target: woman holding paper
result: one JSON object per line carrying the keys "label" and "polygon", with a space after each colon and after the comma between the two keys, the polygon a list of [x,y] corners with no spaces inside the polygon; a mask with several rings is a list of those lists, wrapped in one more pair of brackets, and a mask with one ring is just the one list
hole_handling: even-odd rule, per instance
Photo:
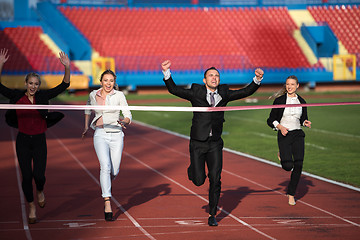
{"label": "woman holding paper", "polygon": [[[124,143],[124,136],[123,129],[126,129],[126,125],[131,123],[132,116],[130,111],[126,109],[121,110],[124,118],[120,120],[120,110],[95,110],[95,116],[90,125],[95,131],[93,139],[94,146],[100,165],[100,183],[102,192],[102,196],[104,200],[104,213],[106,221],[113,221],[113,215],[110,202],[112,194],[111,193],[111,184],[119,172],[120,165]],[[115,85],[116,76],[114,72],[110,70],[106,70],[101,75],[100,80],[101,88],[93,91],[89,94],[88,105],[121,106],[127,107],[128,105],[124,93],[114,89]],[[90,120],[91,110],[85,110],[85,127],[81,137],[84,137],[88,131],[89,124]]]}

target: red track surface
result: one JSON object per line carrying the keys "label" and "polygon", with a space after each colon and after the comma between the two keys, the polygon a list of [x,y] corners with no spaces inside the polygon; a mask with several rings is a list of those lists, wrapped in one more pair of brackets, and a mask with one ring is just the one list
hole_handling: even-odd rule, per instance
{"label": "red track surface", "polygon": [[284,191],[289,179],[289,174],[278,167],[270,165],[232,153],[224,151],[224,170],[222,176],[222,190],[220,202],[221,211],[217,215],[219,227],[209,227],[207,223],[207,204],[208,180],[202,187],[196,187],[187,179],[186,170],[189,162],[188,149],[188,140],[183,138],[134,123],[126,130],[125,145],[119,177],[113,182],[113,210],[116,218],[115,222],[104,222],[103,217],[103,201],[98,183],[99,165],[94,151],[91,136],[83,141],[79,138],[83,129],[83,113],[79,111],[68,111],[64,120],[47,132],[48,153],[47,180],[45,191],[47,206],[43,209],[37,208],[38,224],[27,226],[27,213],[23,209],[27,206],[21,196],[17,176],[16,158],[14,150],[14,139],[17,132],[5,126],[4,111],[0,111],[2,130],[0,137],[0,187],[0,239],[62,239],[157,239],[161,240],[246,239],[359,239],[360,229],[360,193],[355,191],[309,177],[303,175],[298,188],[298,201],[296,206],[289,206]]}

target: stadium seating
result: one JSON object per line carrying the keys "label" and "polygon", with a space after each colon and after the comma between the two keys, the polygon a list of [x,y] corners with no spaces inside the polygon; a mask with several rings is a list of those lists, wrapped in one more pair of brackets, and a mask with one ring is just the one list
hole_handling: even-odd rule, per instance
{"label": "stadium seating", "polygon": [[[173,62],[173,70],[197,71],[212,66],[225,70],[253,69],[258,66],[268,69],[311,69],[315,71],[324,69],[319,62],[314,65],[309,63],[293,37],[293,32],[297,27],[289,15],[287,8],[283,7],[249,8],[232,7],[222,8],[142,8],[59,6],[58,8],[90,42],[93,48],[103,56],[115,57],[117,71],[157,71],[162,60],[170,58]],[[0,32],[1,36],[1,45],[12,50],[11,64],[5,65],[4,71],[27,72],[31,71],[46,72],[62,72],[63,68],[56,57],[38,37],[43,31],[41,27],[19,27],[17,28],[6,28]],[[327,22],[336,35],[350,53],[358,55],[357,65],[360,66],[360,11],[359,6],[312,6],[307,8],[317,22]],[[71,69],[77,70],[75,66]]]}
{"label": "stadium seating", "polygon": [[[4,65],[4,73],[26,73],[33,71],[43,74],[51,73],[53,74],[64,73],[64,66],[59,61],[58,56],[53,53],[40,38],[40,36],[43,32],[42,28],[37,26],[33,27],[28,27],[6,28],[0,31],[1,40],[0,41],[2,47],[9,49],[10,58],[9,63]],[[72,64],[71,68],[73,73],[79,72],[76,66]]]}
{"label": "stadium seating", "polygon": [[161,61],[168,58],[173,60],[173,70],[200,70],[212,66],[227,70],[238,69],[249,69],[258,66],[266,68],[321,68],[321,63],[311,66],[302,52],[292,35],[297,28],[288,13],[287,8],[281,7],[259,8],[113,8],[60,6],[59,9],[89,41],[95,50],[103,56],[110,56],[115,57],[117,71],[147,71],[158,70]]}
{"label": "stadium seating", "polygon": [[318,22],[326,22],[330,27],[337,37],[343,44],[349,53],[357,55],[357,66],[360,66],[360,10],[359,6],[346,6],[323,6],[317,7],[319,6],[308,7],[308,9],[314,18]]}

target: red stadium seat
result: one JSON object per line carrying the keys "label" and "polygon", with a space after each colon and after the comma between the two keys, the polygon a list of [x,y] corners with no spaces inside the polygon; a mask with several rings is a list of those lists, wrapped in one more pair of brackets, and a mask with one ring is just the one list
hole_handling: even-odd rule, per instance
{"label": "red stadium seat", "polygon": [[[4,71],[8,70],[14,72],[27,72],[31,71],[42,72],[46,72],[63,71],[63,67],[59,61],[57,56],[51,52],[51,51],[40,38],[40,36],[43,32],[42,27],[17,27],[15,28],[6,28],[1,31],[1,35],[0,41],[1,45],[9,49],[11,57],[9,63],[4,66]],[[73,71],[80,71],[73,64],[71,67]],[[50,61],[56,62],[56,65],[51,65],[47,63]]]}
{"label": "red stadium seat", "polygon": [[[103,55],[112,57],[127,56],[134,56],[134,59],[123,58],[123,62],[116,65],[125,71],[141,68],[137,70],[158,70],[158,65],[147,63],[125,63],[124,60],[134,62],[138,56],[147,57],[154,57],[151,59],[162,59],[168,56],[179,56],[185,63],[177,65],[179,70],[188,70],[197,69],[211,63],[221,65],[222,69],[251,68],[255,66],[268,67],[289,67],[302,68],[311,67],[309,63],[292,36],[293,31],[297,29],[286,8],[273,7],[269,8],[154,8],[147,9],[139,8],[108,8],[60,7],[59,9],[77,28],[89,41],[94,49]],[[248,59],[241,63],[239,59]],[[155,69],[148,69],[153,65]],[[201,63],[200,59],[206,63]]]}

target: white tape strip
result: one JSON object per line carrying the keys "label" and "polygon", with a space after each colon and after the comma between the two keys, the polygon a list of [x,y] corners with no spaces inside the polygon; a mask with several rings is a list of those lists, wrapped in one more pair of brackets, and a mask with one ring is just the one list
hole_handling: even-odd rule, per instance
{"label": "white tape strip", "polygon": [[360,102],[335,102],[331,103],[318,103],[300,104],[296,104],[268,105],[262,105],[242,106],[220,107],[185,107],[153,106],[119,106],[97,105],[48,105],[26,104],[0,104],[0,109],[38,109],[61,110],[83,110],[87,109],[92,110],[124,110],[147,111],[171,111],[194,112],[204,112],[227,111],[247,110],[262,109],[280,108],[291,107],[301,107],[324,106],[352,105],[360,105]]}

